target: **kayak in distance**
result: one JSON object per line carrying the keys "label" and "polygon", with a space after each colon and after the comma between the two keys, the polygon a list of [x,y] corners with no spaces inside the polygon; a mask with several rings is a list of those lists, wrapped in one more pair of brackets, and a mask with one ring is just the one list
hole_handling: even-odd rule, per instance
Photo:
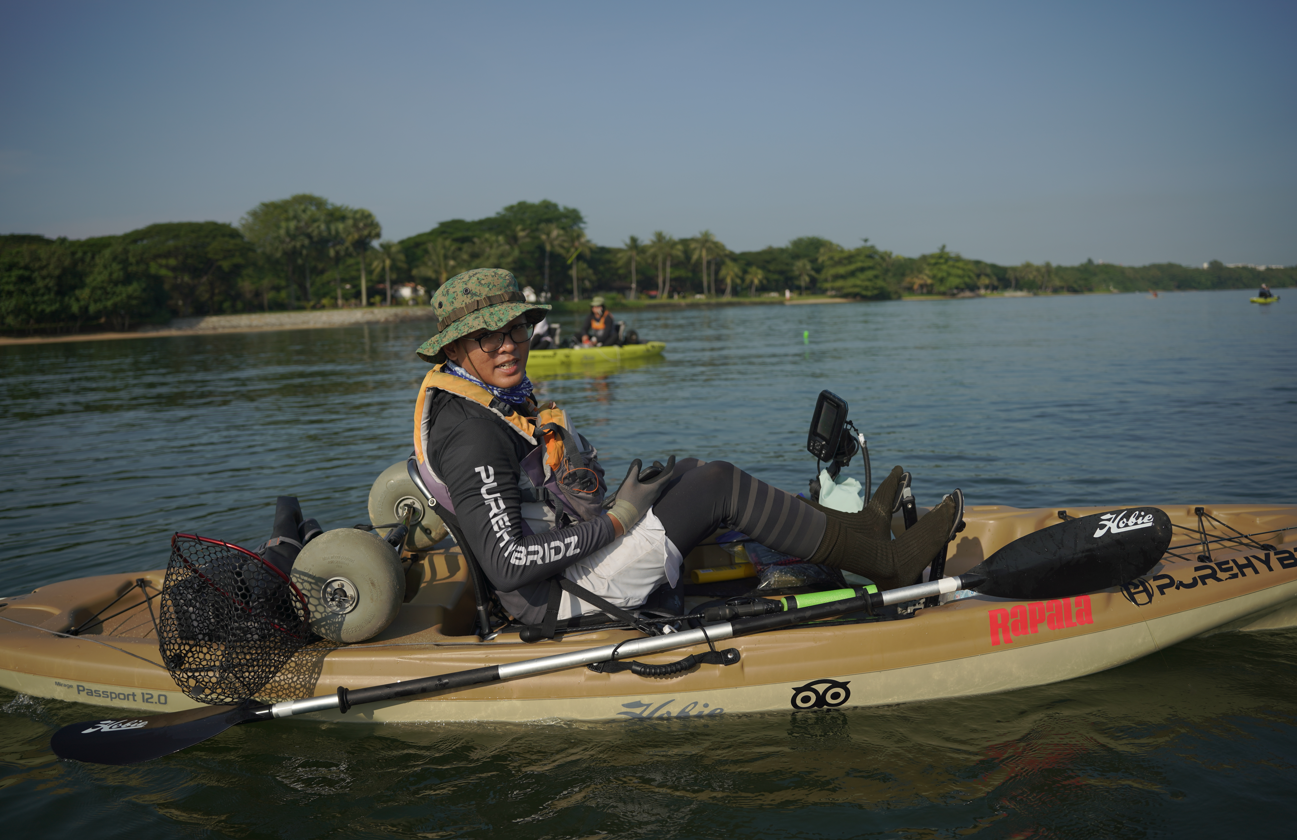
{"label": "kayak in distance", "polygon": [[1266,305],[1274,303],[1279,300],[1279,295],[1267,298],[1255,297],[1250,298],[1250,302],[1254,304],[1259,304]]}
{"label": "kayak in distance", "polygon": [[528,367],[548,368],[592,364],[615,364],[662,356],[666,343],[651,341],[639,344],[563,348],[531,351],[528,357]]}

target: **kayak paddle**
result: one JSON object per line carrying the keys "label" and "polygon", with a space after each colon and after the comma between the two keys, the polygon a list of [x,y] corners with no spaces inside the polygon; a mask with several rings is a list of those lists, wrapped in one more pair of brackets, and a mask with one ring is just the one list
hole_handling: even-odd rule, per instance
{"label": "kayak paddle", "polygon": [[59,757],[100,764],[121,765],[147,761],[196,745],[236,725],[329,710],[347,711],[352,706],[492,683],[724,640],[963,590],[1022,601],[1070,597],[1126,584],[1148,572],[1163,556],[1172,536],[1169,517],[1157,508],[1132,508],[1065,521],[1017,539],[965,574],[878,593],[867,593],[840,600],[785,610],[779,602],[764,602],[761,614],[684,631],[626,641],[600,647],[360,689],[339,688],[336,694],[265,704],[223,705],[146,717],[90,721],[64,726],[51,738],[51,748]]}

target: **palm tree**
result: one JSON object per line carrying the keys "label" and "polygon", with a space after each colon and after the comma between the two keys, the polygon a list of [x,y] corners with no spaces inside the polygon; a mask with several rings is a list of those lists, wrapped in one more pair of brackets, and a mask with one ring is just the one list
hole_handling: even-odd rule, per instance
{"label": "palm tree", "polygon": [[439,286],[444,284],[448,280],[461,258],[461,248],[452,240],[439,236],[429,240],[425,254],[419,265],[412,271],[416,276],[425,277],[437,280]]}
{"label": "palm tree", "polygon": [[637,295],[637,262],[640,252],[645,248],[637,236],[631,235],[623,244],[622,248],[616,255],[617,263],[623,268],[629,268],[631,283],[630,299],[635,299]]}
{"label": "palm tree", "polygon": [[751,285],[751,296],[755,297],[757,287],[764,283],[765,274],[763,270],[757,267],[752,267],[747,270],[746,278]]}
{"label": "palm tree", "polygon": [[538,238],[545,249],[544,276],[544,289],[547,300],[550,294],[549,271],[549,261],[551,251],[560,248],[564,239],[564,231],[555,224],[551,223],[541,228]]}
{"label": "palm tree", "polygon": [[665,252],[664,251],[670,241],[670,237],[660,230],[655,232],[646,249],[648,254],[657,261],[657,275],[658,297],[661,300],[663,285]]}
{"label": "palm tree", "polygon": [[665,287],[663,295],[669,297],[671,284],[671,262],[674,257],[684,258],[682,243],[670,237],[667,249],[665,247]]}
{"label": "palm tree", "polygon": [[[517,225],[505,237],[509,244],[511,249],[512,270],[516,273],[520,272],[523,266],[531,264],[529,260],[524,259],[524,247],[531,237],[533,231],[521,225]],[[527,285],[522,277],[518,277],[519,285]]]}
{"label": "palm tree", "polygon": [[330,209],[329,218],[321,221],[322,243],[333,263],[338,308],[342,307],[342,290],[340,260],[351,251],[346,237],[351,209],[343,206]]}
{"label": "palm tree", "polygon": [[296,308],[296,286],[293,275],[293,260],[294,254],[286,225],[281,225],[272,233],[267,235],[264,240],[264,247],[269,256],[276,258],[281,258],[285,261],[290,310]]}
{"label": "palm tree", "polygon": [[313,304],[312,283],[310,271],[312,256],[319,250],[323,232],[320,215],[314,208],[303,206],[295,206],[290,208],[278,232],[279,249],[288,257],[297,256],[303,268],[306,303],[308,308]]}
{"label": "palm tree", "polygon": [[727,260],[721,267],[719,273],[720,278],[726,282],[725,298],[731,297],[731,289],[734,282],[742,280],[742,268],[738,263],[732,260]]}
{"label": "palm tree", "polygon": [[671,260],[676,257],[683,257],[683,249],[681,243],[674,238],[661,231],[656,231],[653,238],[649,244],[648,251],[658,262],[658,299],[665,299],[669,293],[671,280]]}
{"label": "palm tree", "polygon": [[931,280],[924,274],[920,273],[909,277],[904,280],[902,285],[917,294],[930,294],[933,284]]}
{"label": "palm tree", "polygon": [[587,287],[592,287],[595,280],[597,279],[591,266],[586,262],[579,260],[575,260],[572,265],[574,276],[577,281],[585,281]]}
{"label": "palm tree", "polygon": [[733,252],[721,242],[718,240],[713,243],[711,251],[711,260],[712,268],[710,282],[712,293],[715,294],[716,288],[716,269],[721,264],[721,260],[726,257],[732,256]]}
{"label": "palm tree", "polygon": [[382,267],[385,275],[386,289],[386,304],[391,307],[392,301],[392,290],[391,269],[395,266],[400,270],[406,262],[403,250],[397,242],[385,240],[379,243],[378,248],[369,255],[376,269]]}
{"label": "palm tree", "polygon": [[801,292],[804,296],[806,289],[806,283],[809,278],[814,276],[810,259],[802,258],[795,261],[793,265],[793,271],[795,276],[800,280],[801,288]]}
{"label": "palm tree", "polygon": [[517,255],[517,250],[504,235],[488,233],[474,239],[471,255],[465,262],[483,267],[495,267],[511,269]]}
{"label": "palm tree", "polygon": [[361,307],[367,306],[367,281],[365,256],[374,240],[381,237],[381,227],[371,211],[363,208],[349,211],[342,221],[342,233],[347,249],[360,257],[361,283]]}
{"label": "palm tree", "polygon": [[577,227],[569,231],[562,244],[565,249],[570,251],[567,261],[572,267],[573,301],[579,301],[579,284],[578,271],[579,257],[590,255],[594,246],[583,231]]}
{"label": "palm tree", "polygon": [[720,244],[713,233],[709,230],[704,230],[690,241],[689,251],[691,261],[700,264],[702,278],[703,294],[710,296],[715,292],[711,287],[708,269],[709,263],[709,256],[716,256],[717,248]]}

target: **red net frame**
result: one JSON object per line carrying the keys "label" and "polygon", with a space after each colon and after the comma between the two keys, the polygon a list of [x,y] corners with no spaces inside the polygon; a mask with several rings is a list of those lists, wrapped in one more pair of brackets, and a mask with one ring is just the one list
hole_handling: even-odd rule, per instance
{"label": "red net frame", "polygon": [[172,537],[172,548],[160,601],[159,644],[164,663],[180,689],[190,697],[203,703],[240,703],[254,698],[303,646],[314,640],[306,598],[290,577],[257,554],[233,543],[179,532]]}

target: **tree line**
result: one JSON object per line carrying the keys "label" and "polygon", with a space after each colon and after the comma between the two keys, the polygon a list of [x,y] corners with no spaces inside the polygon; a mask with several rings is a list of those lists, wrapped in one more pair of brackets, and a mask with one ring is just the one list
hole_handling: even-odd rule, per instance
{"label": "tree line", "polygon": [[506,267],[541,295],[578,300],[597,292],[641,299],[758,297],[764,294],[823,294],[877,300],[895,299],[907,294],[952,295],[1015,291],[1039,293],[1211,289],[1293,285],[1297,268],[1261,270],[1213,263],[1198,269],[1170,263],[1131,267],[1087,261],[1077,266],[1026,263],[1010,267],[966,258],[945,248],[911,258],[877,248],[866,239],[853,248],[810,235],[756,251],[733,252],[709,230],[681,239],[659,230],[647,237],[630,236],[618,246],[601,246],[588,239],[581,211],[549,201],[515,203],[484,219],[444,221],[428,231],[397,242],[382,239],[382,227],[371,211],[334,204],[319,196],[304,194],[258,204],[235,225],[216,222],[158,223],[123,235],[74,240],[28,235],[0,235],[0,330],[12,334],[116,330],[187,316],[311,308],[418,304],[455,273],[478,266]]}

